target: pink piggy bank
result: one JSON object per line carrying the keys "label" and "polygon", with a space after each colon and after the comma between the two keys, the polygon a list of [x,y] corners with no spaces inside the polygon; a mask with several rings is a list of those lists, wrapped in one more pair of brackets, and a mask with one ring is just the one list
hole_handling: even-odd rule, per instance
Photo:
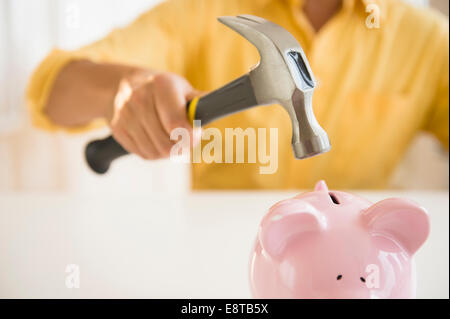
{"label": "pink piggy bank", "polygon": [[428,215],[424,209],[412,202],[398,198],[387,199],[374,204],[364,199],[344,192],[328,190],[325,182],[321,181],[316,185],[315,190],[275,204],[264,218],[261,223],[250,261],[250,284],[253,297],[260,298],[415,298],[415,277],[413,255],[427,239],[430,227]]}

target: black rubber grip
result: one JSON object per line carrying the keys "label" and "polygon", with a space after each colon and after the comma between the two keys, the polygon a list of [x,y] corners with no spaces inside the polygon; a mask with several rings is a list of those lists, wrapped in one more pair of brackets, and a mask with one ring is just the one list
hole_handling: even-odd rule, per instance
{"label": "black rubber grip", "polygon": [[113,136],[106,137],[108,138],[93,141],[88,144],[85,149],[85,157],[88,164],[91,169],[95,172],[99,174],[104,174],[108,171],[111,164],[114,160],[120,157],[128,154],[128,152],[115,140]]}
{"label": "black rubber grip", "polygon": [[[249,76],[247,74],[199,99],[195,112],[194,120],[201,120],[201,124],[203,125],[222,117],[258,105]],[[87,146],[85,150],[85,155],[87,163],[93,171],[99,174],[103,174],[107,172],[111,164],[116,159],[129,153],[111,136],[104,139],[92,141]],[[190,100],[186,107],[188,112]]]}
{"label": "black rubber grip", "polygon": [[[109,136],[104,139],[95,140],[88,143],[85,149],[85,157],[86,161],[89,166],[95,173],[100,174],[105,174],[109,169],[112,162],[122,156],[129,154],[129,152],[122,147],[114,138],[113,136]],[[185,107],[188,108],[190,104],[190,100]]]}

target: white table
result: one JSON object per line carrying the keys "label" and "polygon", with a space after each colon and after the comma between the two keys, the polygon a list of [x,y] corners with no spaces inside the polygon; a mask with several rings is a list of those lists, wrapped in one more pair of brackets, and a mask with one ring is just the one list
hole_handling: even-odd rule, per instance
{"label": "white table", "polygon": [[[151,194],[147,197],[122,197],[116,194],[99,198],[92,195],[60,194],[0,194],[0,298],[7,298],[181,298],[250,298],[247,273],[249,252],[260,220],[270,205],[294,193],[249,192],[192,193],[181,198],[167,198],[163,195]],[[431,236],[416,256],[418,279],[418,298],[449,298],[449,219],[448,192],[410,192],[406,193],[384,192],[362,192],[362,195],[373,201],[395,196],[413,199],[429,210],[432,222]],[[80,272],[80,288],[68,289],[66,285],[66,267],[69,263],[78,265]]]}

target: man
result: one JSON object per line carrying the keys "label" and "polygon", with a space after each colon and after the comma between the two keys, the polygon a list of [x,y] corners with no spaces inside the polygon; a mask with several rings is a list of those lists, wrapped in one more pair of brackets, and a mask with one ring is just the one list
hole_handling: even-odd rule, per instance
{"label": "man", "polygon": [[448,150],[449,139],[449,109],[448,82],[449,36],[447,19],[430,10],[415,8],[396,0],[181,0],[171,0],[160,5],[141,16],[127,28],[112,31],[106,38],[75,52],[53,51],[42,63],[32,77],[28,91],[31,112],[35,125],[48,129],[85,130],[107,121],[115,138],[127,150],[149,160],[167,158],[174,142],[169,137],[173,128],[182,127],[192,131],[186,116],[185,103],[202,92],[215,89],[248,71],[259,59],[256,49],[244,39],[216,21],[217,16],[245,14],[260,16],[281,25],[294,35],[303,47],[319,85],[314,94],[314,110],[318,120],[330,137],[332,149],[329,153],[301,161],[295,160],[291,150],[291,129],[288,114],[278,105],[254,108],[225,118],[211,124],[223,132],[225,128],[278,128],[278,169],[275,174],[259,174],[258,164],[241,164],[201,163],[192,165],[192,185],[194,189],[267,189],[310,188],[318,179],[326,179],[332,188],[382,188],[413,138],[421,129],[433,133]]}

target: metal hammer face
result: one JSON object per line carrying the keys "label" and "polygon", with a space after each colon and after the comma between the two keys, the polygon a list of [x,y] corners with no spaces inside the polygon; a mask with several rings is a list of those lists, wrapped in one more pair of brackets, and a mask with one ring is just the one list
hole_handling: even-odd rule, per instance
{"label": "metal hammer face", "polygon": [[318,123],[314,115],[312,105],[312,97],[316,82],[304,53],[298,41],[285,29],[271,22],[259,17],[248,15],[241,15],[236,17],[220,17],[219,21],[239,33],[257,48],[260,55],[260,62],[250,71],[249,76],[254,95],[259,105],[272,104],[280,104],[285,108],[291,118],[292,126],[292,145],[294,154],[297,159],[303,159],[326,152],[331,148],[327,134]]}

